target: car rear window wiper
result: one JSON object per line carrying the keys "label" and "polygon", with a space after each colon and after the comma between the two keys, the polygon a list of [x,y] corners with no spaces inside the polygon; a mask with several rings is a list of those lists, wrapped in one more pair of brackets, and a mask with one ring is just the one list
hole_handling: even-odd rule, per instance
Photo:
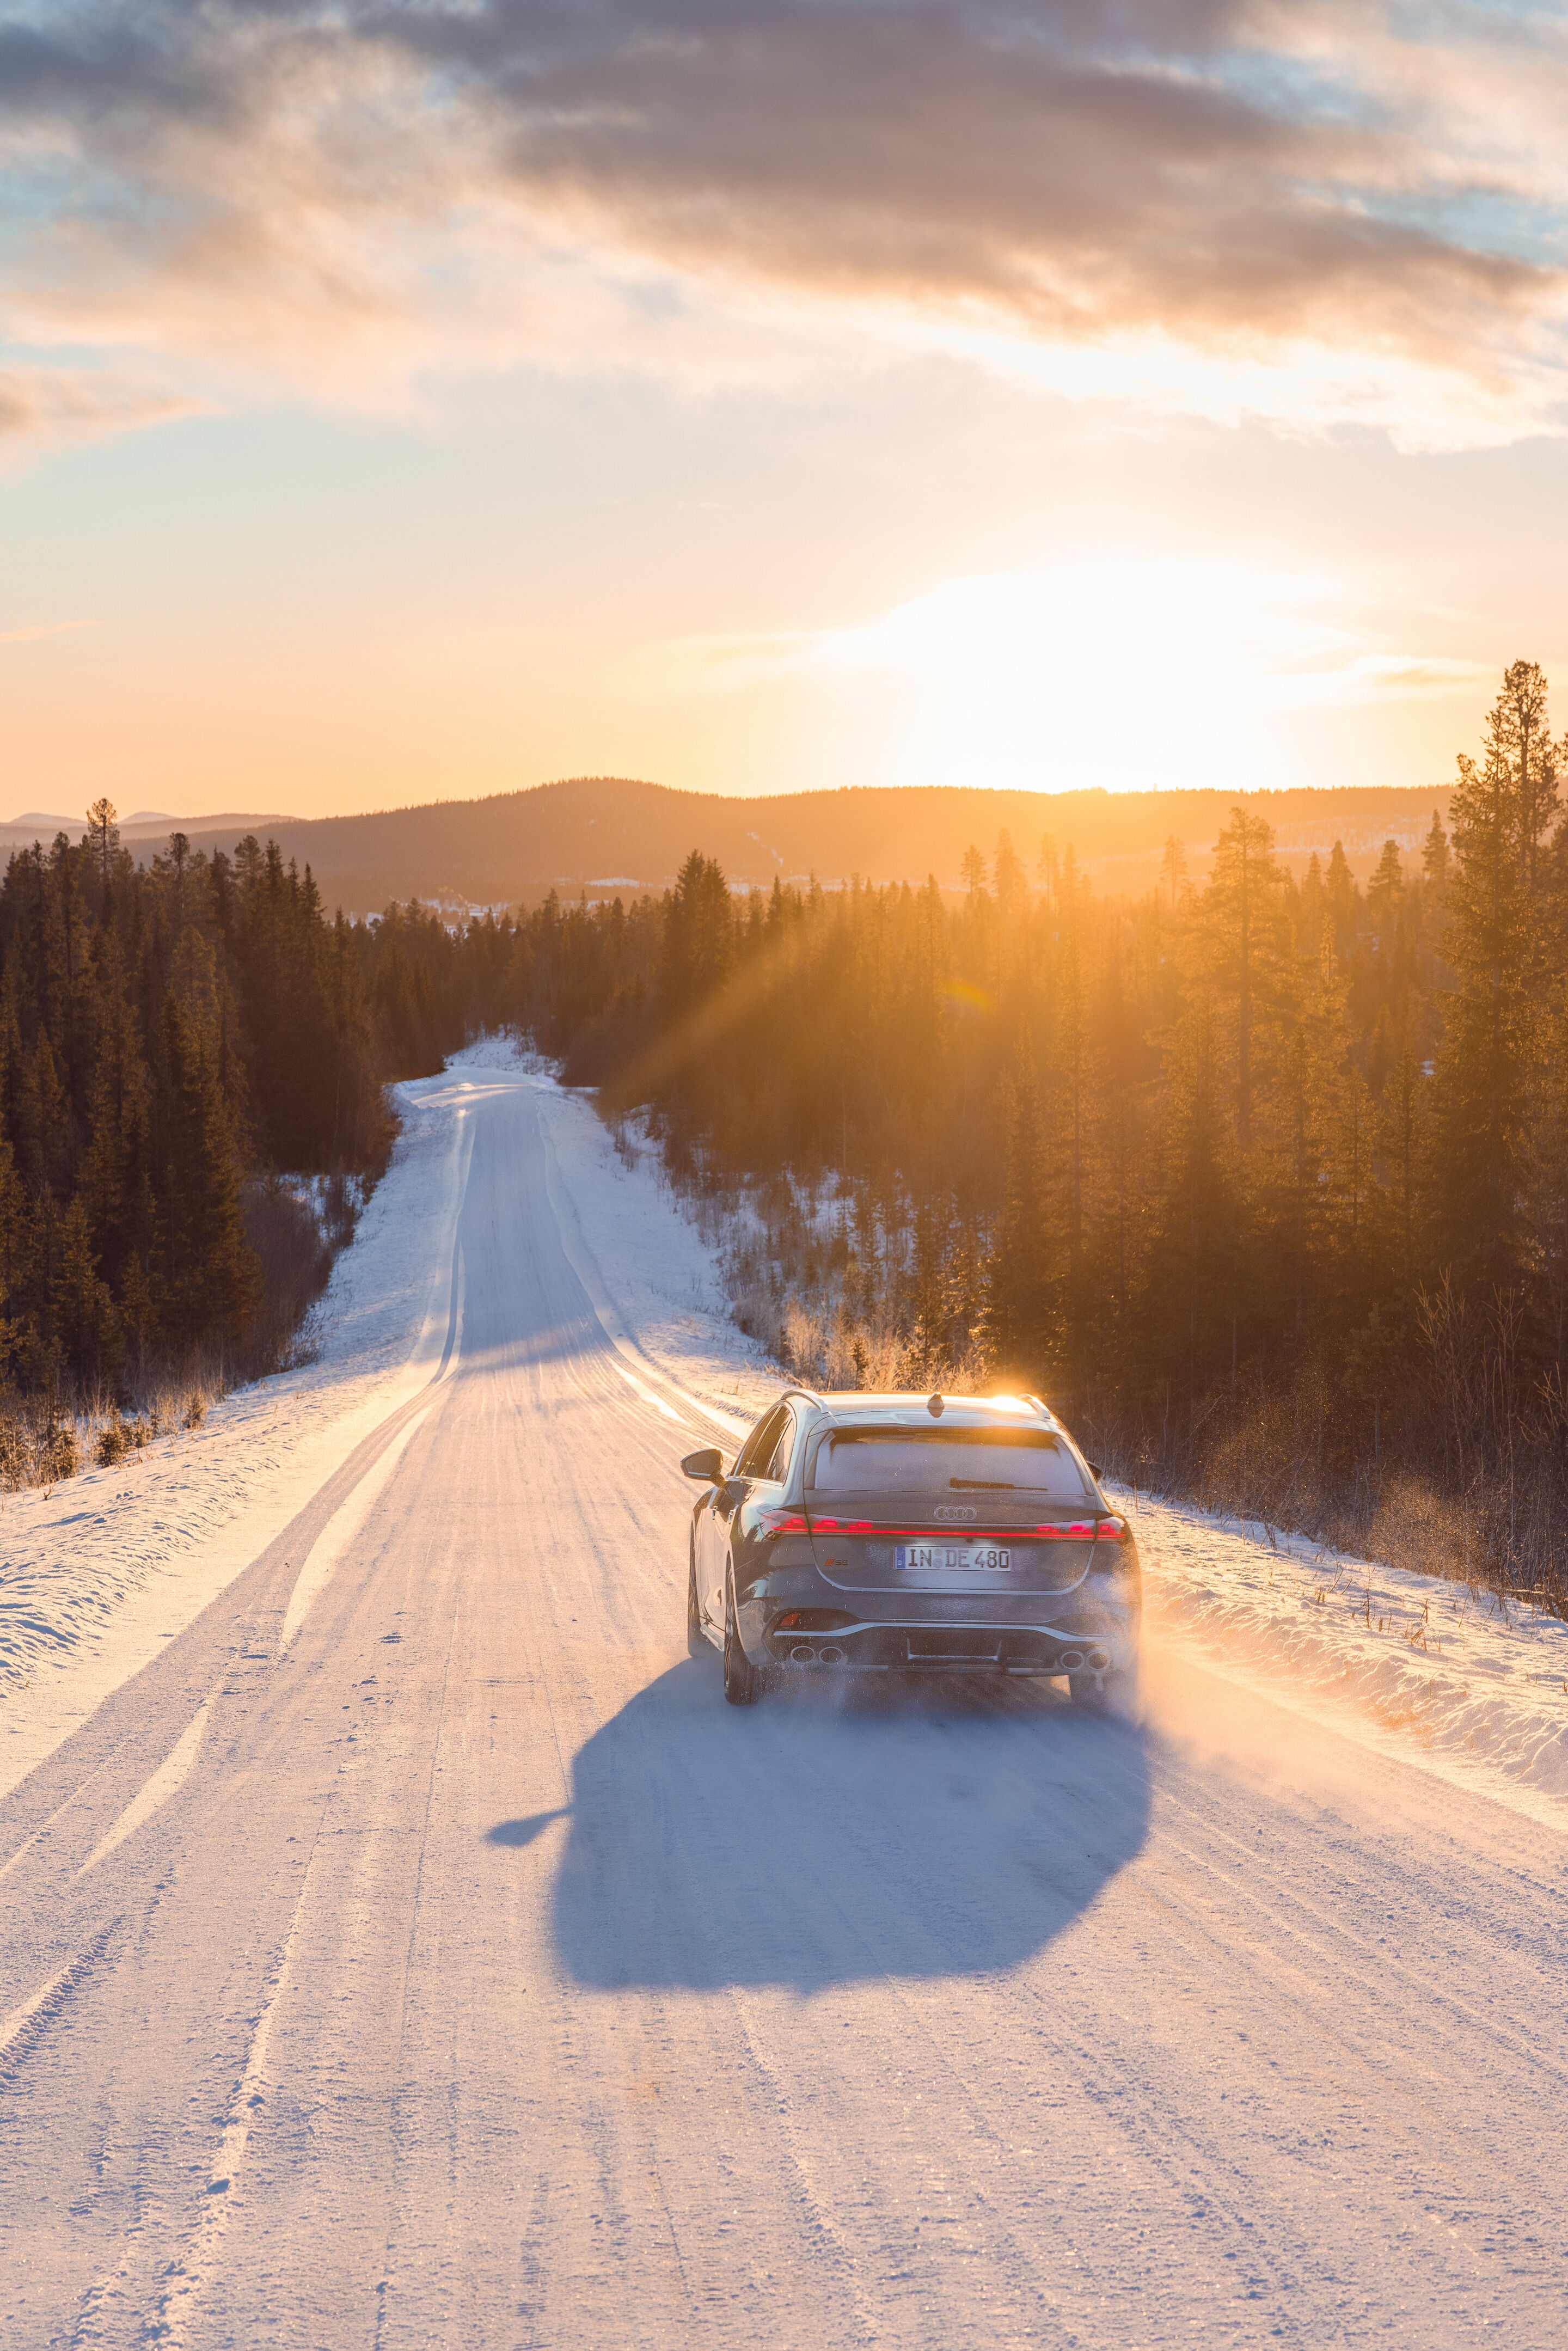
{"label": "car rear window wiper", "polygon": [[1019,1490],[1012,1481],[1002,1481],[963,1479],[955,1477],[948,1479],[950,1489],[962,1490]]}

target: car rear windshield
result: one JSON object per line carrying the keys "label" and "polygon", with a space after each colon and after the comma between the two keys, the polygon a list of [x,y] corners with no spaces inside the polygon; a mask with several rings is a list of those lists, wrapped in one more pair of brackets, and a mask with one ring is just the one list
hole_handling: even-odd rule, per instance
{"label": "car rear windshield", "polygon": [[1090,1499],[1074,1458],[1056,1437],[1044,1430],[984,1426],[919,1429],[868,1426],[831,1431],[817,1451],[811,1475],[812,1489],[841,1495],[859,1493],[1022,1492],[1082,1508]]}

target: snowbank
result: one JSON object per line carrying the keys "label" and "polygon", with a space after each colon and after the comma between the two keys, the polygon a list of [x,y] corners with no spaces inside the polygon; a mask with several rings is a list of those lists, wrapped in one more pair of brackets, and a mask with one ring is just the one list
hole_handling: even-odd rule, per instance
{"label": "snowbank", "polygon": [[1334,1553],[1307,1541],[1128,1492],[1145,1565],[1150,1633],[1225,1676],[1324,1719],[1364,1742],[1400,1754],[1563,1826],[1568,1819],[1568,1625],[1481,1589]]}

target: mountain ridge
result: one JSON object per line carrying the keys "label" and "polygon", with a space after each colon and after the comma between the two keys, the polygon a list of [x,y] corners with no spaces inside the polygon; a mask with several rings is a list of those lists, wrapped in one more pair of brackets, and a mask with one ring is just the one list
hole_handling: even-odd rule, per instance
{"label": "mountain ridge", "polygon": [[[310,819],[184,820],[193,849],[233,851],[244,830],[277,841],[284,857],[310,866],[327,905],[361,915],[411,896],[455,909],[538,903],[550,889],[591,896],[665,888],[694,848],[716,860],[736,887],[816,878],[828,886],[859,879],[959,886],[963,857],[972,843],[989,859],[1004,829],[1032,874],[1047,835],[1104,890],[1138,894],[1154,882],[1169,836],[1182,840],[1189,871],[1199,876],[1238,794],[1200,789],[1115,794],[1100,788],[1049,793],[978,787],[849,787],[760,798],[702,793],[627,778],[576,777],[469,800],[434,800],[362,814]],[[1281,859],[1299,872],[1314,851],[1325,857],[1338,838],[1357,873],[1368,872],[1388,837],[1415,852],[1437,811],[1446,814],[1449,786],[1262,789],[1244,798],[1274,826]]]}

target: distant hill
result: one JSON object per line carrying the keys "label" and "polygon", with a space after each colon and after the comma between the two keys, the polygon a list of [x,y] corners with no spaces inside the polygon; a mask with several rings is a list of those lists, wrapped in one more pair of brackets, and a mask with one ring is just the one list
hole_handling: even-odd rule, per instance
{"label": "distant hill", "polygon": [[[172,832],[182,829],[189,835],[234,828],[236,839],[248,831],[276,833],[280,827],[294,825],[299,820],[281,813],[214,811],[193,820],[159,811],[139,810],[117,820],[123,845],[140,852],[162,849]],[[47,847],[61,831],[75,841],[87,828],[84,811],[73,815],[30,810],[10,820],[0,820],[0,865],[16,850],[31,847],[37,840]]]}
{"label": "distant hill", "polygon": [[[964,851],[973,842],[989,857],[1004,827],[1032,872],[1045,835],[1074,852],[1102,891],[1140,893],[1153,883],[1167,837],[1184,841],[1190,872],[1200,876],[1236,795],[1202,789],[1118,794],[1094,789],[1053,794],[956,788],[849,789],[757,799],[705,795],[630,779],[587,777],[492,797],[313,820],[247,815],[183,821],[193,847],[231,852],[246,832],[277,840],[285,857],[310,865],[328,905],[361,914],[413,896],[455,908],[535,903],[551,888],[597,896],[665,887],[694,847],[716,859],[737,886],[805,878],[922,882],[932,872],[945,887],[958,887]],[[1274,826],[1281,854],[1296,871],[1339,839],[1358,875],[1368,872],[1386,838],[1416,850],[1448,791],[1389,789],[1258,791],[1248,799]],[[141,812],[120,830],[141,858],[162,844],[176,820]],[[0,859],[36,836],[24,822],[0,825]],[[79,837],[84,822],[47,820]],[[37,818],[37,837],[53,838]]]}
{"label": "distant hill", "polygon": [[[1073,851],[1103,891],[1141,893],[1152,883],[1167,837],[1184,841],[1190,872],[1200,875],[1236,795],[1201,790],[1116,794],[1096,789],[1053,794],[956,788],[850,789],[751,799],[695,793],[624,778],[576,778],[473,801],[440,802],[360,816],[192,830],[193,846],[231,850],[244,829],[277,839],[285,856],[310,865],[329,905],[363,914],[412,895],[457,907],[534,903],[551,888],[594,896],[665,887],[694,847],[718,860],[734,883],[768,885],[774,878],[923,882],[929,873],[956,888],[965,850],[973,842],[989,855],[1004,828],[1032,872],[1045,834]],[[1314,849],[1325,856],[1338,838],[1359,875],[1369,872],[1387,838],[1416,850],[1437,809],[1446,815],[1448,791],[1389,789],[1260,791],[1248,799],[1274,827],[1281,857],[1299,871]]]}

